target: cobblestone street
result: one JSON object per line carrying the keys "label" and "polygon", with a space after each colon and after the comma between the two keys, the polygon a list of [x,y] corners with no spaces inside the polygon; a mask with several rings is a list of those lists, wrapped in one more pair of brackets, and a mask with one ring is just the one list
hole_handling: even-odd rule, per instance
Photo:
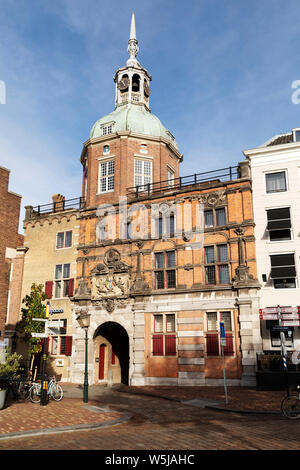
{"label": "cobblestone street", "polygon": [[32,437],[7,439],[0,441],[1,450],[106,450],[242,450],[298,450],[300,439],[300,421],[290,421],[280,415],[264,415],[244,414],[220,411],[192,406],[161,398],[111,391],[111,393],[103,394],[98,401],[99,405],[108,405],[114,411],[128,412],[133,416],[130,420],[122,424],[95,430],[67,432],[62,434],[51,434]]}

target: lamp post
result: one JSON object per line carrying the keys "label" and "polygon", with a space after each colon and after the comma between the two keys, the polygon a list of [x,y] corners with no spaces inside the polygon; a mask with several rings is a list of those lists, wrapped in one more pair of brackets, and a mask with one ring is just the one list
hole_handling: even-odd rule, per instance
{"label": "lamp post", "polygon": [[88,402],[88,330],[90,323],[90,314],[85,313],[81,313],[77,318],[77,320],[81,328],[83,328],[85,332],[85,366],[84,379],[83,398],[83,402],[86,403]]}

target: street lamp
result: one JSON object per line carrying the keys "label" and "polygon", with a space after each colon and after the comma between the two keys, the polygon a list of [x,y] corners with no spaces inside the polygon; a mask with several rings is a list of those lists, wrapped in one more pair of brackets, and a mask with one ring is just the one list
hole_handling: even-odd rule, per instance
{"label": "street lamp", "polygon": [[77,320],[81,328],[83,328],[85,332],[85,366],[84,379],[83,398],[83,402],[86,403],[88,402],[88,330],[90,323],[90,314],[88,314],[84,312],[85,313],[80,313],[80,314],[77,318]]}

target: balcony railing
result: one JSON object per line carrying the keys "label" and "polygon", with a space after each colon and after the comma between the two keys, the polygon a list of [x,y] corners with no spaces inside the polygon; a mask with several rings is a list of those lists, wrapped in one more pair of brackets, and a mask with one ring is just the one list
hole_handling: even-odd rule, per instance
{"label": "balcony railing", "polygon": [[231,181],[240,178],[240,166],[234,166],[210,171],[176,178],[172,180],[166,180],[127,188],[127,195],[138,197],[168,190],[174,190],[183,188],[189,186],[194,186],[200,184],[211,182],[216,182]]}
{"label": "balcony railing", "polygon": [[43,205],[39,205],[34,207],[29,206],[31,210],[31,216],[39,216],[45,214],[61,212],[74,209],[80,209],[85,207],[85,198],[81,197],[71,199],[58,201]]}

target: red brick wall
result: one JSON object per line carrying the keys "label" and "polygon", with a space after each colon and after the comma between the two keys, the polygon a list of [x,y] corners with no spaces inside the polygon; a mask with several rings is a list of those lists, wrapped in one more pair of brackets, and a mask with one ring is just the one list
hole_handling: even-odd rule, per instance
{"label": "red brick wall", "polygon": [[23,237],[18,234],[19,217],[20,211],[21,196],[8,191],[9,177],[9,170],[0,167],[0,329],[1,333],[0,340],[4,337],[5,322],[7,309],[7,301],[9,285],[10,266],[10,262],[5,259],[6,252],[6,248],[16,248],[22,241]]}
{"label": "red brick wall", "polygon": [[[179,176],[179,159],[166,144],[153,138],[153,140],[129,136],[118,136],[108,138],[95,144],[90,144],[87,149],[88,161],[88,169],[87,182],[88,186],[87,195],[87,207],[96,206],[100,204],[111,204],[119,202],[119,196],[126,196],[127,189],[134,186],[134,158],[152,157],[153,167],[153,182],[157,182],[167,180],[167,163],[175,170],[175,178]],[[98,195],[98,179],[99,159],[104,157],[114,157],[115,165],[115,187],[114,191]],[[142,142],[147,144],[148,153],[144,154],[140,152]],[[104,145],[110,145],[110,153],[103,155],[103,149]],[[84,180],[83,183],[83,192],[82,196],[84,196]]]}

